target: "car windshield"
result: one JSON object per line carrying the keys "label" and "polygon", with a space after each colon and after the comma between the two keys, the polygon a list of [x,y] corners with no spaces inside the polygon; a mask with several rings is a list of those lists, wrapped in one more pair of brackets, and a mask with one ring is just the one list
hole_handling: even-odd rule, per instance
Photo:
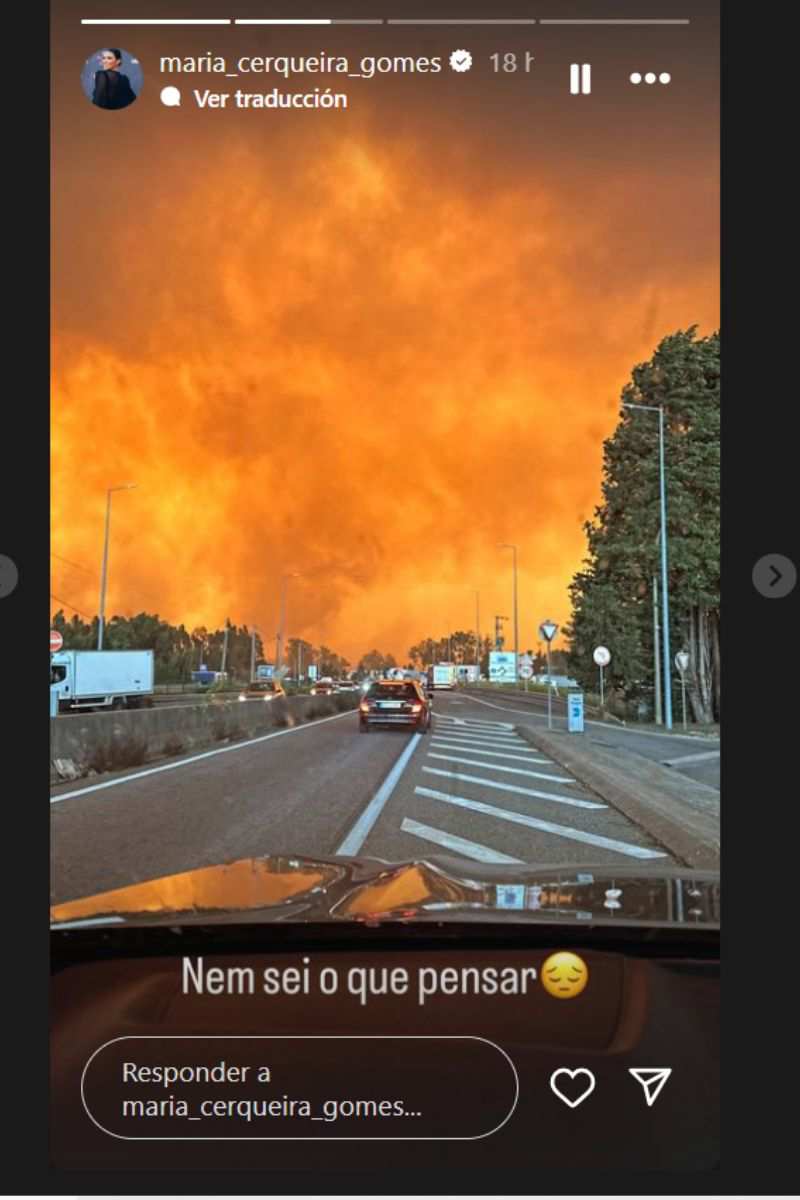
{"label": "car windshield", "polygon": [[[555,898],[540,904],[536,872],[561,871],[562,898],[586,875],[609,882],[591,897],[610,921],[631,911],[613,871],[662,880],[669,871],[717,871],[720,857],[721,645],[721,423],[719,34],[714,0],[643,16],[633,3],[421,5],[413,22],[386,4],[218,6],[213,32],[159,25],[203,18],[187,4],[91,31],[105,9],[55,1],[55,21],[70,53],[54,54],[53,187],[50,615],[50,881],[54,906],[142,885],[194,905],[186,874],[230,865],[203,895],[244,906],[255,863],[271,863],[268,922],[345,890],[345,874],[380,864],[399,881],[370,897],[369,914],[448,903],[440,875],[481,884],[480,902],[506,914],[558,910]],[[92,39],[119,32],[133,111],[96,111]],[[681,890],[669,912],[691,924],[692,897]],[[773,704],[753,687],[753,713]]]}

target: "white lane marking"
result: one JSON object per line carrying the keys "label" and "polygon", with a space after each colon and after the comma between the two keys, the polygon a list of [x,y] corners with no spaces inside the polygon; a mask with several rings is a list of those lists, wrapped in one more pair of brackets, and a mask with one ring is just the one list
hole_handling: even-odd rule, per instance
{"label": "white lane marking", "polygon": [[452,772],[437,768],[422,767],[423,772],[454,779],[464,782],[472,782],[481,786],[507,792],[555,802],[572,807],[596,810],[608,808],[605,804],[567,797],[502,781],[491,780],[464,773]]}
{"label": "white lane marking", "polygon": [[499,734],[489,732],[460,729],[451,725],[437,725],[434,730],[441,735],[466,740],[472,740],[500,746],[518,746],[529,747],[529,743],[516,734]]}
{"label": "white lane marking", "polygon": [[405,817],[401,824],[401,831],[408,833],[458,853],[473,860],[485,863],[523,865],[525,861],[505,854],[469,840],[434,828]]}
{"label": "white lane marking", "polygon": [[456,806],[479,812],[489,816],[519,824],[571,840],[616,851],[627,856],[643,859],[651,859],[668,857],[665,853],[651,850],[631,844],[548,822],[522,814],[515,813],[476,801],[424,788],[415,788],[416,792]]}
{"label": "white lane marking", "polygon": [[489,750],[516,750],[518,754],[541,754],[541,750],[536,750],[527,742],[523,742],[522,738],[515,742],[502,741],[498,738],[476,738],[475,734],[459,733],[453,733],[440,727],[433,731],[434,738],[445,738],[454,745],[477,746],[485,746]]}
{"label": "white lane marking", "polygon": [[[601,727],[608,733],[622,733],[647,737],[654,737],[667,738],[674,742],[682,741],[695,744],[699,741],[719,743],[719,737],[700,734],[686,735],[638,729],[619,725],[609,726],[608,722],[597,721],[592,719],[586,719],[585,724]],[[470,699],[477,703],[500,711],[514,713],[523,717],[534,717],[540,720],[546,720],[546,713],[538,713],[518,708],[511,708],[471,696]]]}
{"label": "white lane marking", "polygon": [[434,710],[434,716],[441,720],[447,720],[458,724],[465,725],[476,728],[482,728],[499,732],[506,730],[513,733],[514,727],[513,723],[496,721],[486,721],[476,718],[451,717],[448,714],[440,713]]}
{"label": "white lane marking", "polygon": [[423,735],[416,733],[394,765],[375,795],[369,802],[337,850],[336,856],[353,855],[358,853],[388,800],[392,794],[417,746],[422,740]]}
{"label": "white lane marking", "polygon": [[695,754],[691,754],[664,760],[661,760],[663,765],[674,766],[679,767],[685,764],[699,763],[720,758],[720,750],[714,750]]}
{"label": "white lane marking", "polygon": [[469,743],[465,744],[448,740],[444,738],[434,737],[431,744],[442,748],[495,758],[499,758],[513,761],[531,763],[541,765],[551,765],[548,760],[532,757],[528,754],[518,754],[492,750]]}
{"label": "white lane marking", "polygon": [[568,777],[533,771],[492,763],[457,757],[451,754],[441,754],[430,752],[428,757],[466,765],[475,766],[496,771],[500,771],[553,782],[568,784],[573,784],[576,782]]}
{"label": "white lane marking", "polygon": [[228,746],[222,747],[138,772],[69,792],[51,796],[50,803],[54,804],[64,800],[123,784],[159,773],[176,769],[218,755],[243,749],[274,738],[306,730],[346,716],[353,716],[353,712],[349,711],[326,718],[322,718],[310,723],[299,725]]}

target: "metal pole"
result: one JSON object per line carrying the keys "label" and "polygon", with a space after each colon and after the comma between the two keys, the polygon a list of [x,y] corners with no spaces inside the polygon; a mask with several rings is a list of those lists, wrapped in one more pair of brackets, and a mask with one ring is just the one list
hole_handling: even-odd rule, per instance
{"label": "metal pole", "polygon": [[107,503],[105,520],[104,547],[102,563],[98,631],[98,640],[97,649],[102,650],[103,644],[105,617],[105,606],[108,560],[111,499],[112,489],[107,489]]}
{"label": "metal pole", "polygon": [[548,638],[547,643],[547,657],[548,679],[548,703],[547,707],[548,711],[548,729],[552,729],[552,691],[550,642]]}
{"label": "metal pole", "polygon": [[682,722],[684,731],[687,731],[686,700],[685,676],[685,672],[681,671],[682,708]]}
{"label": "metal pole", "polygon": [[600,700],[601,716],[604,712],[604,668],[601,663],[599,667],[600,677]]}
{"label": "metal pole", "polygon": [[256,647],[256,632],[254,628],[251,633],[251,662],[250,675],[251,683],[255,678],[255,669]]}
{"label": "metal pole", "polygon": [[104,634],[106,589],[108,567],[111,496],[112,492],[122,490],[131,490],[136,488],[137,484],[126,484],[107,489],[107,502],[105,522],[104,547],[101,576],[100,607],[98,622],[98,650],[102,650]]}
{"label": "metal pole", "polygon": [[658,408],[659,416],[659,450],[660,484],[661,536],[662,607],[662,619],[664,678],[664,711],[666,729],[671,730],[673,726],[671,686],[671,669],[669,627],[669,607],[667,561],[667,530],[666,507],[665,462],[664,431],[664,415],[663,406]]}
{"label": "metal pole", "polygon": [[283,663],[284,643],[286,610],[286,596],[288,579],[285,574],[282,578],[278,637],[276,651],[276,672],[282,667]]}
{"label": "metal pole", "polygon": [[476,682],[480,682],[480,620],[479,597],[479,591],[475,591],[476,603],[476,665],[477,673]]}
{"label": "metal pole", "polygon": [[660,635],[659,624],[657,579],[655,574],[652,579],[654,631],[654,679],[655,723],[659,725],[663,724],[660,655]]}
{"label": "metal pole", "polygon": [[517,547],[513,545],[513,601],[514,623],[514,662],[515,664],[514,677],[515,686],[518,681],[518,663],[519,649],[518,626],[517,585]]}
{"label": "metal pole", "polygon": [[221,669],[221,672],[224,673],[226,669],[228,647],[229,623],[227,619],[226,620],[224,634]]}

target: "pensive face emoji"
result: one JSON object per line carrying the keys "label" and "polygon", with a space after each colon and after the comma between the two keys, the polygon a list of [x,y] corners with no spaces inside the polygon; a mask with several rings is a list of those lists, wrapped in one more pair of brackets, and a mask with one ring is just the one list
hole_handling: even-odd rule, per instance
{"label": "pensive face emoji", "polygon": [[573,998],[583,991],[588,981],[588,968],[582,959],[574,953],[562,951],[550,955],[543,964],[541,975],[541,981],[547,992],[556,998],[565,999]]}

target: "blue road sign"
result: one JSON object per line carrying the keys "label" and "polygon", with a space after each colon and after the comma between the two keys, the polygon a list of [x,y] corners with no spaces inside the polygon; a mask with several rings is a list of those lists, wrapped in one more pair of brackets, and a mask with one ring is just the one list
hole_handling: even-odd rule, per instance
{"label": "blue road sign", "polygon": [[584,732],[584,698],[583,693],[572,692],[568,694],[567,700],[568,712],[568,732]]}

